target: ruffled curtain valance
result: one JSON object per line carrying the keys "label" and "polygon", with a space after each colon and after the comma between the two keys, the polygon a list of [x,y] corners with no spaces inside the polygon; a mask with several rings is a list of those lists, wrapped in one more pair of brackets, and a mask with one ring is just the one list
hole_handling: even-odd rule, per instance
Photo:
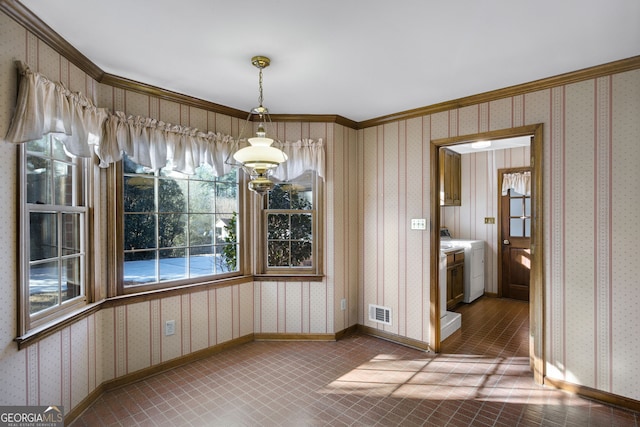
{"label": "ruffled curtain valance", "polygon": [[97,151],[98,156],[101,161],[100,166],[105,167],[121,159],[122,153],[126,153],[132,160],[141,165],[157,170],[167,165],[170,160],[173,169],[188,174],[193,174],[196,168],[204,163],[212,166],[215,176],[221,176],[229,172],[232,167],[224,163],[235,142],[231,136],[211,132],[205,133],[197,129],[170,124],[154,119],[137,116],[127,116],[122,112],[117,112],[108,116],[105,124],[104,138]]}
{"label": "ruffled curtain valance", "polygon": [[316,141],[309,139],[304,139],[296,142],[285,142],[281,148],[287,155],[289,160],[280,165],[274,172],[273,176],[283,181],[291,180],[301,175],[308,170],[316,171],[319,178],[324,179],[325,175],[325,153],[324,144],[322,138]]}
{"label": "ruffled curtain valance", "polygon": [[[229,172],[233,167],[224,163],[236,142],[234,137],[163,122],[159,120],[137,116],[127,116],[124,112],[109,113],[107,109],[96,107],[92,101],[80,94],[71,92],[59,83],[55,83],[40,74],[31,71],[25,63],[17,62],[21,77],[16,109],[6,138],[8,142],[20,143],[39,139],[45,134],[56,133],[70,154],[79,157],[91,157],[94,151],[100,161],[100,167],[106,167],[120,160],[124,152],[137,163],[155,170],[171,164],[172,169],[192,175],[198,166],[205,164],[212,166],[215,175],[220,176]],[[289,159],[276,170],[274,174],[280,180],[293,179],[308,170],[316,171],[322,179],[325,175],[325,153],[323,141],[302,140],[294,143],[286,142],[283,148]]]}
{"label": "ruffled curtain valance", "polygon": [[91,100],[78,93],[70,92],[62,83],[55,83],[40,74],[32,72],[27,65],[17,60],[16,64],[21,76],[16,107],[6,138],[9,142],[20,143],[40,139],[44,135],[53,133],[62,141],[67,151],[72,155],[79,157],[88,157],[92,156],[92,150],[100,141],[103,124],[109,114],[105,108],[97,108]]}
{"label": "ruffled curtain valance", "polygon": [[502,195],[505,196],[508,194],[508,190],[512,189],[517,192],[526,196],[531,196],[531,174],[529,171],[513,173],[507,173],[503,174],[502,189]]}

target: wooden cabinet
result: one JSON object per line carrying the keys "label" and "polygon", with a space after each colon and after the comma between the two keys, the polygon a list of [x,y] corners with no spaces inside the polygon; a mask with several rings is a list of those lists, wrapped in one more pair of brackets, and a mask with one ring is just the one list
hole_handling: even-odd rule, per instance
{"label": "wooden cabinet", "polygon": [[444,148],[440,148],[439,155],[440,189],[440,206],[461,206],[461,155],[449,149]]}
{"label": "wooden cabinet", "polygon": [[450,309],[454,307],[462,301],[464,296],[464,250],[453,252],[447,254],[447,309]]}

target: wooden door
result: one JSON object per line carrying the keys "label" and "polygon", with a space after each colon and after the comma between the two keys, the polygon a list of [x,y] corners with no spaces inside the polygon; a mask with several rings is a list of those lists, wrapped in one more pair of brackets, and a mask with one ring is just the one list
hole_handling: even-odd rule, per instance
{"label": "wooden door", "polygon": [[[500,222],[501,226],[500,233],[501,264],[499,278],[499,287],[502,297],[529,301],[529,293],[531,262],[530,244],[531,238],[531,196],[518,193],[511,188],[506,196],[501,196],[501,203]],[[515,170],[500,170],[500,185],[502,182],[502,173],[509,173],[531,171],[527,168]]]}

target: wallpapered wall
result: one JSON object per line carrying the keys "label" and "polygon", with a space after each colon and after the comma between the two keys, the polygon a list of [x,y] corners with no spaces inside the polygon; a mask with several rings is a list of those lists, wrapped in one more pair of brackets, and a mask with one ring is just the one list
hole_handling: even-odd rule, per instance
{"label": "wallpapered wall", "polygon": [[[427,318],[429,309],[429,231],[410,230],[410,218],[430,218],[428,145],[430,140],[540,123],[544,125],[543,183],[544,201],[545,342],[548,376],[639,400],[640,365],[636,362],[640,349],[640,265],[636,258],[640,229],[636,214],[640,208],[640,194],[635,187],[640,179],[640,72],[636,70],[596,79],[366,129],[360,132],[359,148],[363,155],[359,160],[364,173],[362,188],[364,273],[361,278],[361,306],[373,303],[392,307],[393,326],[381,326],[368,320],[365,311],[359,311],[361,324],[416,339],[428,340]],[[454,233],[482,237],[481,228],[467,222],[469,217],[461,207],[452,217],[444,216],[443,221],[453,221]],[[464,176],[478,164],[463,161]],[[495,277],[490,277],[489,290],[495,289]],[[463,204],[475,202],[477,198],[463,198]]]}
{"label": "wallpapered wall", "polygon": [[[68,412],[104,382],[211,346],[254,333],[295,333],[330,334],[357,323],[357,237],[357,190],[358,174],[350,166],[356,164],[356,131],[331,123],[298,123],[277,124],[278,137],[292,142],[301,138],[324,139],[327,150],[328,167],[326,180],[323,253],[325,276],[322,282],[256,282],[114,307],[103,309],[19,352],[13,340],[16,336],[17,280],[16,147],[0,140],[0,231],[6,236],[0,260],[0,391],[0,405],[42,405],[62,403]],[[17,75],[13,60],[23,60],[36,71],[92,98],[99,106],[191,127],[235,135],[239,133],[240,121],[235,118],[99,84],[4,14],[0,12],[0,135],[4,136],[9,124],[17,92]],[[163,337],[162,326],[167,319],[176,319],[176,335]],[[346,311],[339,310],[342,297],[350,301]]]}
{"label": "wallpapered wall", "polygon": [[[249,333],[332,333],[358,323],[421,341],[429,341],[429,231],[409,230],[410,218],[430,218],[429,140],[538,123],[544,123],[544,195],[547,374],[553,377],[640,400],[638,356],[640,349],[640,288],[637,284],[640,268],[633,255],[640,233],[635,215],[640,207],[640,195],[634,187],[640,180],[640,120],[640,71],[635,71],[356,131],[333,124],[304,123],[278,124],[278,133],[282,139],[323,138],[327,145],[324,238],[325,279],[321,282],[259,282],[102,310],[19,352],[13,340],[16,329],[16,148],[1,141],[0,147],[0,231],[6,238],[0,264],[0,404],[37,404],[62,403],[68,411],[106,380]],[[0,12],[0,136],[6,132],[16,94],[15,59],[21,59],[40,72],[96,99],[99,105],[198,128],[236,134],[238,119],[98,84],[20,26]],[[383,327],[368,321],[366,307],[370,302],[392,307],[392,325]],[[167,339],[159,334],[166,315],[177,319],[177,334]],[[339,310],[341,298],[348,299],[348,310]]]}

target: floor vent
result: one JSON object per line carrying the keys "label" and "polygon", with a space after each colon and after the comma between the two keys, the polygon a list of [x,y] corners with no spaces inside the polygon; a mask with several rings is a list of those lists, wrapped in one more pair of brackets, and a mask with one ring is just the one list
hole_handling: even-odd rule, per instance
{"label": "floor vent", "polygon": [[377,306],[378,305],[369,304],[369,320],[372,321],[385,324],[387,325],[391,325],[391,309],[387,307]]}

